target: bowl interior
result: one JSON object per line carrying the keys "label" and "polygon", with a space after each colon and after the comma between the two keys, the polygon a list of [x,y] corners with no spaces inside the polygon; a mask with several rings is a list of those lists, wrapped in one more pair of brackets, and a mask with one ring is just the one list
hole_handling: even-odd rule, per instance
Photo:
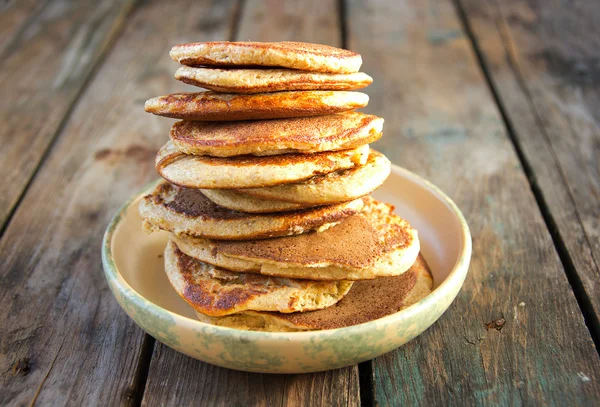
{"label": "bowl interior", "polygon": [[[421,243],[421,249],[433,273],[435,288],[444,282],[459,260],[468,235],[465,231],[466,224],[461,223],[461,217],[438,189],[415,175],[398,167],[394,167],[391,174],[382,187],[373,194],[375,198],[393,204],[396,208],[395,212],[410,222],[412,226],[418,230]],[[116,268],[126,282],[143,297],[155,304],[176,314],[195,319],[192,310],[171,288],[163,269],[163,252],[169,233],[163,232],[148,234],[142,231],[142,223],[136,211],[141,195],[124,211],[121,221],[114,231],[111,247]]]}

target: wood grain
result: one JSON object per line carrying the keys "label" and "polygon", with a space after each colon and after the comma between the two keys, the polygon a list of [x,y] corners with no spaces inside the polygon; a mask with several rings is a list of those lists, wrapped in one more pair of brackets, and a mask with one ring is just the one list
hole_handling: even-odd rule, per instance
{"label": "wood grain", "polygon": [[195,360],[176,352],[161,344],[157,344],[152,361],[148,383],[142,405],[146,406],[165,405],[255,406],[355,406],[360,405],[358,390],[358,375],[349,373],[349,368],[311,374],[285,375],[254,374],[222,368]]}
{"label": "wood grain", "polygon": [[586,299],[589,303],[596,335],[600,341],[600,64],[600,3],[592,1],[569,3],[551,1],[543,3],[511,0],[507,1],[463,1],[463,7],[497,93],[543,197],[574,267],[575,278],[580,280]]}
{"label": "wood grain", "polygon": [[[144,333],[122,311],[110,292],[103,275],[100,257],[100,245],[103,233],[112,215],[125,200],[156,176],[153,164],[154,153],[167,139],[171,120],[157,120],[143,111],[145,99],[170,91],[179,91],[188,88],[171,78],[177,66],[167,55],[172,44],[194,38],[221,38],[227,33],[233,2],[217,2],[207,14],[208,2],[189,1],[179,3],[175,14],[173,2],[146,2],[133,13],[122,36],[86,90],[16,211],[0,242],[0,405],[24,405],[36,400],[38,405],[114,405],[131,400],[130,385],[134,377]],[[199,8],[193,13],[182,13],[193,4]]]}
{"label": "wood grain", "polygon": [[5,180],[0,198],[0,231],[25,188],[93,69],[117,36],[134,0],[71,1],[57,0],[36,5],[26,2],[10,7],[0,20],[3,24],[3,39],[1,44],[0,83],[2,94],[0,101],[0,138],[2,145],[0,152],[0,178]]}
{"label": "wood grain", "polygon": [[13,42],[17,40],[18,34],[26,29],[28,21],[33,21],[40,12],[47,4],[49,0],[40,1],[38,0],[24,0],[20,1],[5,1],[0,6],[0,27],[1,31],[0,40],[0,55],[3,55],[5,51]]}
{"label": "wood grain", "polygon": [[[159,405],[203,405],[209,403],[213,405],[304,405],[308,406],[323,405],[358,405],[360,401],[357,366],[316,374],[294,375],[270,375],[239,372],[202,363],[175,352],[162,345],[157,345],[151,364],[143,404],[148,406]],[[313,1],[302,2],[289,1],[257,2],[246,2],[242,11],[236,40],[274,41],[287,40],[299,40],[340,46],[341,40],[337,9],[334,1]],[[201,8],[193,7],[193,12],[200,12]]]}
{"label": "wood grain", "polygon": [[366,72],[375,78],[374,86],[367,89],[372,99],[367,110],[385,117],[384,136],[377,144],[393,161],[426,177],[446,191],[464,212],[471,228],[474,246],[471,268],[461,293],[448,311],[431,329],[404,347],[373,361],[376,402],[383,405],[500,405],[523,404],[595,405],[600,401],[600,361],[539,210],[495,104],[450,0],[368,2],[350,1],[348,27],[350,48],[362,54]]}

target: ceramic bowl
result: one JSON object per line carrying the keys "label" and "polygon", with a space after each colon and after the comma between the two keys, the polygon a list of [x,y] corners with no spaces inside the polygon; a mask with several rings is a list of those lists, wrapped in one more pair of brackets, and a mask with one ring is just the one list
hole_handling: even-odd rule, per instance
{"label": "ceramic bowl", "polygon": [[394,204],[398,214],[406,219],[418,230],[423,254],[431,268],[434,278],[434,290],[430,295],[410,307],[380,319],[345,328],[306,332],[274,333],[246,331],[210,325],[196,320],[191,309],[172,289],[163,270],[162,252],[167,241],[167,232],[147,234],[142,230],[137,208],[140,198],[151,189],[152,185],[126,203],[116,214],[108,227],[103,240],[102,257],[105,274],[111,290],[122,308],[142,329],[162,343],[193,358],[224,367],[246,371],[272,373],[296,373],[322,371],[351,365],[374,358],[395,349],[419,335],[436,321],[450,305],[459,291],[467,274],[471,253],[471,237],[466,221],[457,207],[441,190],[422,178],[400,167],[393,167],[391,174],[383,186],[373,194],[376,198]]}

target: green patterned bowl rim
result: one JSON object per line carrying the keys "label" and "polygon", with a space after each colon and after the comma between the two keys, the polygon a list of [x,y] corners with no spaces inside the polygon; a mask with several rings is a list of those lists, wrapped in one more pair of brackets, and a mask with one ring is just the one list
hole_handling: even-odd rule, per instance
{"label": "green patterned bowl rim", "polygon": [[455,203],[439,188],[419,175],[396,165],[392,165],[392,171],[399,173],[415,182],[423,184],[437,195],[452,211],[456,216],[461,226],[462,238],[460,255],[452,270],[440,285],[434,289],[432,293],[418,302],[402,310],[379,319],[352,326],[328,330],[295,332],[272,332],[249,331],[213,325],[175,313],[159,306],[145,298],[132,288],[120,274],[114,262],[111,246],[112,238],[126,211],[139,196],[146,194],[161,180],[156,180],[150,183],[121,206],[112,219],[105,232],[102,244],[102,262],[107,280],[114,282],[121,293],[137,306],[151,312],[156,318],[161,319],[166,315],[172,317],[178,326],[183,325],[190,329],[201,328],[205,333],[209,333],[219,336],[244,336],[247,340],[257,339],[305,340],[316,334],[349,335],[355,334],[381,326],[393,324],[431,307],[455,290],[457,285],[462,286],[468,270],[472,252],[472,244],[470,231],[467,223],[463,215]]}

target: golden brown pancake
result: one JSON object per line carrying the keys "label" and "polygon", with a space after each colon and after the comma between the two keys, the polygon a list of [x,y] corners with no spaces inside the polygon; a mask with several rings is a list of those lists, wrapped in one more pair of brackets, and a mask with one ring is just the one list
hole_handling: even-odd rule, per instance
{"label": "golden brown pancake", "polygon": [[352,286],[352,282],[343,281],[335,282],[320,282],[269,277],[259,275],[236,273],[201,262],[186,255],[177,248],[176,244],[170,241],[164,251],[165,271],[170,282],[175,290],[195,311],[212,316],[222,316],[249,310],[262,311],[273,311],[285,313],[323,309],[334,304],[342,298]]}
{"label": "golden brown pancake", "polygon": [[212,189],[217,188],[252,188],[277,185],[282,183],[297,182],[321,174],[325,174],[342,169],[346,169],[365,164],[369,154],[369,146],[365,145],[355,149],[331,152],[323,152],[311,154],[286,154],[260,157],[248,155],[222,158],[218,157],[188,155],[180,152],[170,140],[158,153],[155,159],[155,168],[162,177],[172,183],[183,187]]}
{"label": "golden brown pancake", "polygon": [[338,224],[318,233],[308,233],[292,237],[283,237],[263,240],[228,242],[219,240],[199,239],[183,236],[173,238],[183,253],[205,262],[234,271],[253,273],[282,277],[318,280],[362,280],[403,274],[413,264],[420,250],[420,246],[417,232],[404,220],[393,213],[393,206],[366,196],[364,207],[360,213],[348,217]]}
{"label": "golden brown pancake", "polygon": [[431,292],[433,285],[433,280],[428,266],[424,258],[420,254],[409,271],[399,276],[381,278],[373,280],[356,282],[345,297],[332,306],[321,310],[286,314],[275,312],[264,312],[248,311],[224,317],[213,317],[202,313],[196,312],[198,320],[216,325],[240,329],[263,331],[299,331],[333,329],[355,325],[375,320],[399,311],[419,301]]}
{"label": "golden brown pancake", "polygon": [[367,163],[347,170],[341,170],[322,175],[315,176],[303,181],[295,183],[288,183],[270,187],[245,189],[202,189],[206,196],[218,205],[234,210],[256,213],[284,211],[308,207],[338,203],[359,198],[370,193],[381,186],[391,171],[391,165],[388,159],[382,154],[371,149]]}
{"label": "golden brown pancake", "polygon": [[170,51],[170,55],[173,60],[184,65],[199,66],[199,65],[225,67],[280,67],[319,72],[346,73],[358,72],[362,63],[361,55],[347,50],[324,45],[298,42],[204,42],[175,45]]}
{"label": "golden brown pancake", "polygon": [[323,230],[360,211],[364,205],[361,199],[337,205],[325,206],[291,212],[268,214],[250,214],[233,211],[219,207],[203,195],[200,190],[177,187],[166,182],[161,182],[152,193],[144,197],[140,203],[139,210],[140,215],[144,221],[144,225],[148,231],[159,229],[166,230],[174,233],[214,239],[238,240],[243,239],[257,239],[298,234],[313,230]]}
{"label": "golden brown pancake", "polygon": [[175,78],[185,83],[224,93],[240,93],[249,94],[266,92],[312,90],[354,90],[364,88],[372,83],[372,78],[366,74],[361,72],[345,74],[312,72],[287,69],[225,69],[183,66],[176,71]]}
{"label": "golden brown pancake", "polygon": [[249,154],[259,156],[276,155],[290,153],[310,153],[353,149],[378,140],[381,136],[383,119],[358,112],[348,112],[339,114],[309,117],[253,121],[217,122],[182,121],[174,124],[170,132],[171,139],[178,150],[186,154],[225,157],[244,155]]}
{"label": "golden brown pancake", "polygon": [[261,213],[284,212],[312,207],[321,205],[303,204],[298,204],[275,200],[268,200],[254,197],[250,195],[238,192],[232,189],[201,189],[202,193],[209,199],[219,206],[232,210],[249,213]]}
{"label": "golden brown pancake", "polygon": [[336,91],[299,91],[251,94],[252,95],[234,94],[227,94],[208,91],[196,93],[179,93],[156,97],[148,100],[145,104],[146,111],[157,115],[185,120],[218,121],[254,120],[314,116],[344,112],[367,106],[369,98],[366,94],[358,92]]}

